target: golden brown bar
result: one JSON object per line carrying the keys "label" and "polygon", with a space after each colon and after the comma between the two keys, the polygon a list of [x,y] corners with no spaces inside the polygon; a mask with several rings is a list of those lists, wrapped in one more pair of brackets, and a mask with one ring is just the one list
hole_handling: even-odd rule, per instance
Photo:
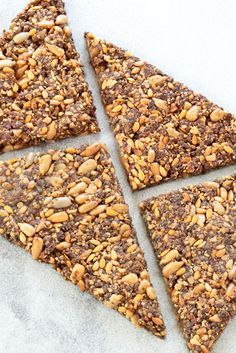
{"label": "golden brown bar", "polygon": [[164,278],[168,287],[170,296],[175,308],[177,317],[191,353],[207,353],[211,352],[213,345],[228,323],[236,315],[236,175],[213,182],[209,182],[202,185],[193,186],[156,197],[140,204],[141,208],[153,246],[160,264]]}
{"label": "golden brown bar", "polygon": [[34,0],[13,20],[9,30],[4,32],[0,39],[0,152],[12,150],[38,144],[43,141],[49,141],[64,138],[75,135],[82,135],[99,131],[95,116],[95,110],[92,99],[91,93],[85,80],[80,58],[73,41],[70,30],[67,24],[67,19],[62,0]]}
{"label": "golden brown bar", "polygon": [[133,190],[141,189],[152,184],[156,184],[166,180],[179,178],[189,175],[202,173],[212,169],[235,163],[236,159],[236,121],[235,117],[226,112],[214,103],[163,73],[154,66],[135,57],[131,53],[103,40],[98,39],[92,33],[87,33],[86,36],[89,53],[100,87],[103,103],[109,118],[111,127],[119,144],[121,159],[127,173],[129,182]]}
{"label": "golden brown bar", "polygon": [[151,283],[143,253],[140,247],[119,185],[114,173],[114,168],[105,147],[98,143],[89,146],[85,146],[79,149],[69,148],[64,151],[55,151],[51,150],[46,153],[36,155],[31,153],[22,159],[17,159],[6,162],[0,162],[0,234],[8,240],[31,253],[33,258],[51,265],[66,279],[74,283],[83,291],[89,292],[106,305],[116,310],[131,320],[135,325],[144,327],[155,335],[161,337],[165,336],[165,329],[154,289]]}

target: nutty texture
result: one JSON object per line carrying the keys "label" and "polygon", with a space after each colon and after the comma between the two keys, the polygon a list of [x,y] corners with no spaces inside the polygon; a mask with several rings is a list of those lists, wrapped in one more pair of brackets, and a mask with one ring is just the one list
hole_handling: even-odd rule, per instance
{"label": "nutty texture", "polygon": [[92,33],[87,33],[86,38],[92,64],[94,68],[100,85],[102,99],[110,121],[111,127],[119,144],[121,159],[127,173],[129,182],[133,190],[140,189],[152,184],[193,174],[199,174],[211,169],[235,163],[236,159],[236,118],[199,94],[191,90],[184,85],[176,81],[153,66],[135,57],[130,53],[108,42],[98,39]]}
{"label": "nutty texture", "polygon": [[74,283],[83,291],[87,291],[109,307],[113,308],[131,320],[135,325],[144,327],[157,336],[164,337],[165,329],[154,289],[150,281],[143,252],[139,246],[126,205],[117,180],[114,174],[114,169],[104,146],[98,143],[78,149],[70,148],[64,151],[55,151],[51,150],[43,154],[37,154],[29,153],[25,158],[12,160],[5,162],[0,161],[0,234],[11,242],[30,252],[33,258],[51,265],[66,279]]}
{"label": "nutty texture", "polygon": [[49,141],[64,138],[70,136],[98,132],[98,128],[91,94],[85,81],[81,63],[72,38],[62,0],[34,0],[13,20],[9,30],[4,32],[0,39],[0,152],[12,150],[38,144],[43,141]]}
{"label": "nutty texture", "polygon": [[175,308],[178,320],[191,353],[207,353],[211,352],[213,345],[230,320],[236,313],[236,176],[231,176],[215,182],[209,182],[202,185],[193,186],[148,200],[140,205],[151,239],[152,243],[161,267],[163,275],[168,287],[170,296]]}

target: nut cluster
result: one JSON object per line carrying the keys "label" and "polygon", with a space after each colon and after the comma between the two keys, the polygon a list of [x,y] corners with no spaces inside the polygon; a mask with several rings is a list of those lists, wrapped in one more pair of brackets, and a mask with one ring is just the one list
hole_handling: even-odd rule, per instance
{"label": "nut cluster", "polygon": [[86,36],[91,60],[100,85],[103,102],[116,138],[119,144],[122,161],[127,173],[130,184],[133,190],[144,188],[148,185],[158,183],[163,180],[174,179],[188,175],[201,173],[207,170],[234,163],[236,159],[236,118],[202,96],[164,74],[155,67],[135,57],[129,52],[121,49],[112,44],[99,39],[89,32]]}
{"label": "nut cluster", "polygon": [[0,151],[7,151],[37,144],[43,141],[49,141],[75,135],[98,131],[92,97],[85,80],[79,55],[76,51],[66,17],[62,0],[34,0],[12,22],[9,31],[5,31],[0,39]]}
{"label": "nut cluster", "polygon": [[83,291],[88,291],[108,306],[117,310],[128,318],[137,326],[142,326],[161,337],[165,335],[165,329],[154,289],[150,281],[143,253],[139,246],[128,211],[128,207],[125,203],[108,154],[103,145],[98,143],[79,149],[69,148],[65,151],[51,151],[47,153],[36,155],[30,152],[24,159],[14,159],[7,162],[0,162],[0,234],[13,243],[20,246],[32,254],[33,258],[52,265],[64,278],[73,282]]}
{"label": "nut cluster", "polygon": [[236,313],[236,231],[235,227],[236,215],[236,176],[231,176],[216,182],[209,182],[199,186],[194,186],[154,198],[141,204],[141,209],[157,256],[159,260],[163,275],[169,288],[170,295],[176,310],[177,315],[189,348],[192,353],[209,353],[214,343],[229,321]]}

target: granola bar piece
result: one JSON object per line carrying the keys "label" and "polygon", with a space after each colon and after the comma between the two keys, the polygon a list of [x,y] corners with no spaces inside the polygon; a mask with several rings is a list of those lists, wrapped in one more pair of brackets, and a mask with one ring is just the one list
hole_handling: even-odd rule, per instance
{"label": "granola bar piece", "polygon": [[162,72],[154,66],[142,61],[130,53],[108,42],[98,39],[92,33],[87,33],[86,38],[91,61],[96,73],[100,87],[103,103],[109,118],[111,127],[119,144],[121,159],[127,173],[129,182],[133,190],[140,189],[152,184],[156,184],[162,181],[182,177],[193,174],[199,174],[211,169],[235,163],[236,159],[236,118],[199,94],[191,90]]}
{"label": "granola bar piece", "polygon": [[193,186],[151,199],[141,204],[141,208],[153,246],[160,264],[164,278],[168,287],[170,296],[175,308],[177,317],[191,353],[207,353],[211,352],[213,345],[228,323],[236,315],[236,175],[214,182],[209,182],[202,185]]}
{"label": "granola bar piece", "polygon": [[105,147],[98,143],[78,149],[70,148],[64,151],[55,151],[51,150],[46,153],[38,154],[29,153],[25,158],[11,160],[7,162],[0,162],[0,234],[8,240],[30,252],[33,258],[42,262],[50,264],[66,279],[74,283],[83,291],[89,292],[106,305],[115,309],[128,318],[136,325],[144,327],[157,336],[165,337],[165,329],[154,289],[151,283],[143,253],[140,247],[119,185],[114,173],[114,169]]}
{"label": "granola bar piece", "polygon": [[38,144],[43,141],[48,141],[65,138],[74,135],[94,133],[99,130],[97,125],[92,97],[85,79],[79,55],[76,50],[67,21],[62,0],[34,0],[12,21],[9,31],[4,31],[0,39],[0,152],[12,150]]}

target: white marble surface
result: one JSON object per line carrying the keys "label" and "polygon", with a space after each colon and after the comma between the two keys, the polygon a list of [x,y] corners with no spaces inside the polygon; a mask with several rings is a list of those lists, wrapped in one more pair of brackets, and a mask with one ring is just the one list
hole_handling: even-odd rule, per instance
{"label": "white marble surface", "polygon": [[[137,207],[139,200],[189,184],[215,178],[235,172],[235,166],[219,170],[200,176],[168,183],[132,194],[122,169],[119,163],[117,147],[108,125],[100,100],[94,75],[89,64],[83,36],[83,31],[90,31],[101,37],[108,39],[156,65],[165,71],[216,101],[227,110],[236,112],[236,71],[235,67],[236,47],[236,28],[235,24],[236,2],[232,0],[175,0],[65,0],[70,24],[77,47],[81,54],[87,78],[94,95],[98,118],[102,131],[99,135],[80,138],[74,138],[52,144],[53,147],[77,146],[83,142],[93,142],[99,140],[106,142],[110,150],[117,173],[130,209],[140,242],[145,252],[152,279],[157,290],[168,333],[166,340],[161,340],[141,329],[134,328],[132,324],[116,312],[106,308],[87,294],[83,294],[74,286],[66,282],[54,271],[45,265],[34,262],[29,255],[0,239],[0,353],[136,353],[144,353],[162,352],[169,353],[187,353],[188,351],[177,325],[172,307],[169,300]],[[0,29],[8,27],[10,20],[26,5],[26,0],[0,0]],[[236,318],[229,325],[215,346],[214,353],[236,353]],[[2,159],[23,155],[25,150],[1,156]],[[45,150],[49,147],[44,145],[30,150]]]}

